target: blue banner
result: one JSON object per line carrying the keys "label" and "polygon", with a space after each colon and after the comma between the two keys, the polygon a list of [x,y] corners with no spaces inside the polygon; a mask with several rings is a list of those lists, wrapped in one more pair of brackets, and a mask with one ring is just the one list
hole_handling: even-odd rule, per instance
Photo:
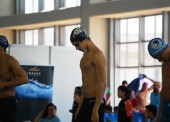
{"label": "blue banner", "polygon": [[18,105],[17,120],[15,121],[19,122],[22,122],[28,120],[32,122],[38,113],[50,102],[52,102],[53,84],[53,77],[54,67],[52,66],[46,66],[26,65],[22,65],[22,67],[25,71],[29,79],[29,82],[26,84],[16,87],[16,96],[18,101]]}

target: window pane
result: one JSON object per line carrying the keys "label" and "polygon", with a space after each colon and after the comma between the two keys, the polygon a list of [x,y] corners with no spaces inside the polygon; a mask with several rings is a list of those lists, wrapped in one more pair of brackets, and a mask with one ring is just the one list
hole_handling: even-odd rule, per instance
{"label": "window pane", "polygon": [[155,16],[148,16],[150,17],[145,17],[145,40],[149,40],[155,37]]}
{"label": "window pane", "polygon": [[38,30],[33,30],[33,41],[34,39],[33,44],[34,45],[38,45]]}
{"label": "window pane", "polygon": [[135,18],[131,19],[128,19],[128,42],[138,41],[139,39],[139,18]]}
{"label": "window pane", "polygon": [[43,31],[44,41],[44,45],[49,46],[54,46],[54,28],[45,28]]}
{"label": "window pane", "polygon": [[63,39],[64,43],[64,47],[65,46],[71,47],[72,45],[70,41],[70,35],[72,30],[77,27],[80,27],[80,25],[73,25],[69,26],[65,26],[64,29],[64,41]]}
{"label": "window pane", "polygon": [[157,17],[156,15],[156,37],[158,37],[162,38],[162,15],[158,15]]}
{"label": "window pane", "polygon": [[148,51],[148,42],[144,42],[146,43],[143,45],[145,45],[144,56],[144,64],[145,66],[150,65],[161,65],[161,63],[157,60],[151,57]]}
{"label": "window pane", "polygon": [[35,13],[38,12],[38,0],[25,0],[25,13],[27,14],[31,13]]}
{"label": "window pane", "polygon": [[138,77],[138,69],[136,68],[124,68],[126,69],[120,68],[120,72],[119,75],[120,73],[119,77],[120,81],[120,86],[123,80],[127,80],[128,84],[129,83],[134,79]]}
{"label": "window pane", "polygon": [[44,0],[44,8],[43,12],[54,10],[54,0]]}
{"label": "window pane", "polygon": [[162,82],[162,70],[161,66],[159,67],[145,68],[144,69],[144,75],[145,73],[148,77],[160,82]]}
{"label": "window pane", "polygon": [[25,45],[32,45],[33,43],[33,37],[32,30],[27,30],[29,31],[25,31]]}
{"label": "window pane", "polygon": [[120,44],[120,66],[138,66],[138,43],[136,44],[137,43],[133,43],[131,44]]}
{"label": "window pane", "polygon": [[29,31],[25,31],[25,45],[38,45],[38,30],[27,30]]}
{"label": "window pane", "polygon": [[127,20],[126,19],[122,19],[121,21],[120,19],[120,42],[127,42]]}
{"label": "window pane", "polygon": [[65,0],[65,7],[71,7],[80,6],[81,1],[80,3],[81,0]]}

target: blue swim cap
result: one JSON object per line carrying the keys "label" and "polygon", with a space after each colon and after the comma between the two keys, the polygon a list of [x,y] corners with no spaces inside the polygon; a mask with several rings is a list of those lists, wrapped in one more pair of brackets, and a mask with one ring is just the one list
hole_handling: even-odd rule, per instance
{"label": "blue swim cap", "polygon": [[71,42],[82,41],[87,38],[88,38],[88,36],[85,30],[81,27],[76,27],[78,28],[73,29],[72,33],[71,31],[70,40]]}
{"label": "blue swim cap", "polygon": [[1,35],[0,36],[0,46],[4,48],[5,49],[9,46],[8,41],[8,40],[5,36]]}
{"label": "blue swim cap", "polygon": [[150,55],[154,58],[155,58],[161,55],[161,53],[162,53],[167,49],[168,45],[169,44],[166,44],[164,40],[160,38],[155,38],[151,40],[148,45],[148,50]]}

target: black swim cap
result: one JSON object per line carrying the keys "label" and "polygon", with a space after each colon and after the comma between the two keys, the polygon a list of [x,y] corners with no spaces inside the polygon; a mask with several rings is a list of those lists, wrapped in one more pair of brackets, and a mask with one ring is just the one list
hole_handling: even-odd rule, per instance
{"label": "black swim cap", "polygon": [[85,30],[81,27],[76,27],[78,28],[73,29],[72,33],[71,31],[70,40],[71,42],[82,41],[83,41],[83,40],[88,38],[88,36]]}
{"label": "black swim cap", "polygon": [[1,35],[0,36],[0,46],[4,48],[5,49],[9,46],[8,41],[8,40],[5,36]]}

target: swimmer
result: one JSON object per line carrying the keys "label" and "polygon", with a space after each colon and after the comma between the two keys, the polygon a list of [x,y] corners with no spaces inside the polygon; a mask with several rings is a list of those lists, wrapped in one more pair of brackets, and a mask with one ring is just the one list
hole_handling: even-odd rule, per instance
{"label": "swimmer", "polygon": [[78,28],[73,29],[71,33],[70,38],[72,45],[78,50],[83,52],[84,53],[82,58],[80,62],[80,67],[82,74],[82,87],[83,85],[82,97],[75,115],[76,121],[77,122],[103,122],[104,120],[105,102],[104,98],[103,98],[106,87],[106,61],[103,53],[102,52],[91,40],[84,29],[80,27],[76,27]]}
{"label": "swimmer", "polygon": [[15,87],[28,82],[28,78],[26,74],[22,68],[21,67],[19,63],[15,58],[11,56],[6,53],[6,49],[7,49],[9,45],[8,40],[5,36],[1,35],[0,36],[0,122],[15,122],[15,119],[17,111],[17,101],[15,97]]}
{"label": "swimmer", "polygon": [[155,38],[151,40],[148,45],[148,49],[149,53],[153,58],[158,60],[159,62],[163,62],[162,67],[162,88],[160,96],[160,105],[157,120],[156,122],[170,122],[170,90],[170,48],[163,39],[159,38]]}

